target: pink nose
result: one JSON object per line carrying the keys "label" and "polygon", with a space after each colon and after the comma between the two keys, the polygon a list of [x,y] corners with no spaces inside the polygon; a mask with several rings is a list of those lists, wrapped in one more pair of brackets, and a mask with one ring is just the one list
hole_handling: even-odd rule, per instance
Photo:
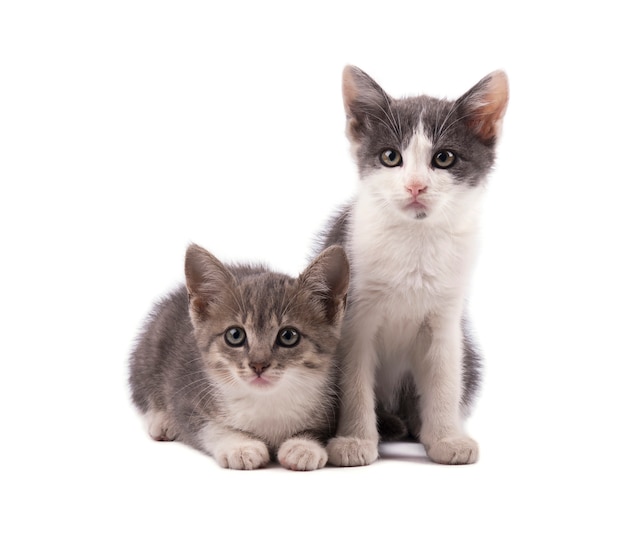
{"label": "pink nose", "polygon": [[261,376],[261,375],[270,365],[269,363],[261,362],[250,362],[249,367],[258,375],[256,376]]}
{"label": "pink nose", "polygon": [[417,182],[405,186],[406,190],[415,198],[416,198],[421,194],[422,194],[426,191],[427,187],[427,186],[421,183]]}

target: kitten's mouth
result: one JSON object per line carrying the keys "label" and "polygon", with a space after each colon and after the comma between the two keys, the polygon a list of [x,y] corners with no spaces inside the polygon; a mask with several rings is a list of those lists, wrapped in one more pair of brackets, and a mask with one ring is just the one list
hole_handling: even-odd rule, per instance
{"label": "kitten's mouth", "polygon": [[421,219],[425,218],[428,214],[428,209],[425,203],[416,199],[412,199],[405,203],[403,207],[403,211],[407,212],[412,218]]}
{"label": "kitten's mouth", "polygon": [[256,387],[268,387],[272,385],[273,383],[272,381],[263,376],[255,376],[255,377],[251,379],[249,383],[253,386]]}

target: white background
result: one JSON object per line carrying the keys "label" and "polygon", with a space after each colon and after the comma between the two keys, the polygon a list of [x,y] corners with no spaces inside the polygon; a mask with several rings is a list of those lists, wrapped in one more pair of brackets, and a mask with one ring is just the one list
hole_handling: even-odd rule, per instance
{"label": "white background", "polygon": [[[2,410],[0,531],[6,532],[395,532],[570,532],[624,532],[625,282],[624,49],[623,25],[615,2],[349,2],[125,2],[4,2],[0,8],[0,224],[2,251],[0,286],[0,405]],[[362,67],[393,96],[423,93],[456,98],[489,72],[502,67],[510,76],[511,101],[484,212],[482,252],[472,287],[472,312],[486,358],[485,386],[468,427],[481,444],[481,462],[471,467],[445,467],[428,463],[420,446],[385,447],[382,459],[370,467],[294,474],[278,467],[247,473],[220,470],[213,460],[182,445],[151,442],[131,406],[126,383],[128,353],[151,302],[182,279],[182,260],[187,243],[198,242],[225,260],[260,260],[294,275],[304,267],[315,236],[329,215],[356,189],[356,175],[345,138],[339,76],[347,62]]]}

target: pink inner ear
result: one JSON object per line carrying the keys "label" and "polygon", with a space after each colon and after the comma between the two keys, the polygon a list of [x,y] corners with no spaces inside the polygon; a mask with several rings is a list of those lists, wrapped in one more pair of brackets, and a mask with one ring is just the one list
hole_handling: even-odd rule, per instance
{"label": "pink inner ear", "polygon": [[351,115],[350,108],[349,110],[351,104],[357,96],[358,92],[354,81],[352,72],[350,67],[345,67],[343,72],[342,83],[342,90],[343,94],[344,106],[346,113],[349,117]]}
{"label": "pink inner ear", "polygon": [[506,76],[503,72],[497,72],[492,75],[488,85],[481,99],[475,106],[469,121],[469,125],[476,133],[480,137],[484,140],[490,140],[498,136],[500,132],[501,122],[504,116],[508,102],[508,84]]}

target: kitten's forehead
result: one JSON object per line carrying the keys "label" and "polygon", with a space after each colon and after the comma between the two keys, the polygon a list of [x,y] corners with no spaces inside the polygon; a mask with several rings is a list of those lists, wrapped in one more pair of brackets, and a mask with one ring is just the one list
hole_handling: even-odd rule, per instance
{"label": "kitten's forehead", "polygon": [[294,290],[294,280],[287,276],[274,273],[264,273],[253,277],[246,278],[238,288],[241,297],[239,301],[240,311],[243,321],[254,324],[258,328],[263,329],[278,324],[285,309],[292,297]]}
{"label": "kitten's forehead", "polygon": [[373,116],[371,122],[372,134],[369,138],[381,144],[402,149],[407,147],[417,132],[422,132],[433,142],[441,124],[446,121],[454,110],[454,102],[438,99],[424,95],[390,100],[388,110],[381,109],[379,115]]}
{"label": "kitten's forehead", "polygon": [[404,153],[409,148],[418,146],[418,150],[410,150],[414,155],[421,158],[423,163],[429,164],[435,150],[444,149],[450,150],[463,157],[463,161],[449,169],[456,181],[474,185],[481,182],[493,163],[495,155],[494,146],[480,141],[471,131],[458,101],[451,101],[422,95],[388,100],[386,108],[381,108],[369,114],[368,127],[358,144],[356,152],[357,164],[362,177],[382,167],[379,158],[381,151],[388,149],[399,150]]}

